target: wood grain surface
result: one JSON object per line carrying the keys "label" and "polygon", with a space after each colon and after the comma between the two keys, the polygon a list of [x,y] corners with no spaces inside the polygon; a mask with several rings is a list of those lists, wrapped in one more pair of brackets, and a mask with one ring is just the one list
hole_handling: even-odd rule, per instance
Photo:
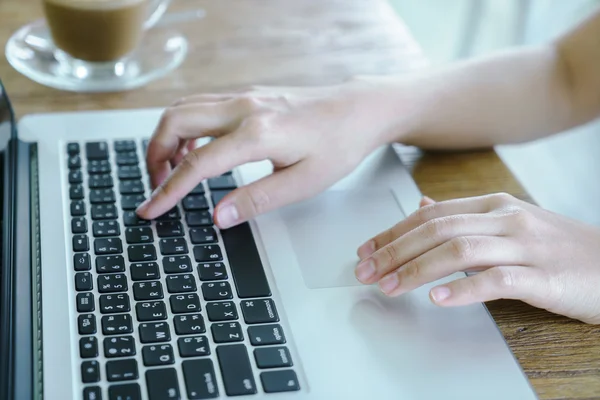
{"label": "wood grain surface", "polygon": [[[0,62],[0,75],[12,100],[18,117],[31,113],[93,109],[114,109],[165,106],[185,95],[210,91],[224,91],[249,85],[319,85],[336,83],[356,74],[396,74],[428,65],[418,46],[385,0],[174,0],[171,10],[181,10],[201,7],[207,11],[206,19],[170,28],[183,32],[190,42],[190,51],[184,64],[167,76],[140,89],[123,93],[83,94],[57,91],[34,83],[12,69],[4,57]],[[486,304],[541,399],[600,399],[600,328],[557,316],[516,301],[497,301]],[[493,151],[444,154],[423,153],[413,148],[403,148],[403,157],[423,193],[438,200],[497,192],[507,192],[529,201],[528,196]],[[0,39],[4,45],[12,33],[21,26],[42,16],[41,2],[32,0],[3,0],[0,4]]]}

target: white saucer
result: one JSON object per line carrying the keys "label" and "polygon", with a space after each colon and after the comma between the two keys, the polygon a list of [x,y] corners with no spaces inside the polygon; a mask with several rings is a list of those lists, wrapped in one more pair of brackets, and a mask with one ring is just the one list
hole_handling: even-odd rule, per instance
{"label": "white saucer", "polygon": [[69,58],[53,45],[45,20],[38,20],[21,28],[8,40],[5,50],[7,59],[13,68],[37,83],[57,89],[78,92],[109,92],[129,90],[138,88],[165,75],[179,66],[184,60],[188,51],[188,41],[182,34],[169,29],[149,29],[136,51],[127,58],[115,63],[106,64],[100,67],[89,69],[87,63],[81,64],[65,61]]}

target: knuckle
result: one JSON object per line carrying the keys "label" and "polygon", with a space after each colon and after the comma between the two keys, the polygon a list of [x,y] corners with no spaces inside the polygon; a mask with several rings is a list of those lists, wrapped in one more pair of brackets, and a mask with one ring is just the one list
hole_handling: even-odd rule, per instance
{"label": "knuckle", "polygon": [[516,283],[516,278],[514,273],[512,269],[501,267],[496,267],[491,270],[490,273],[494,282],[501,290],[505,290],[510,291],[515,287]]}
{"label": "knuckle", "polygon": [[179,118],[179,112],[177,107],[175,106],[170,106],[165,109],[161,117],[161,121],[160,122],[163,127],[168,129],[175,127]]}
{"label": "knuckle", "polygon": [[272,124],[268,115],[260,115],[247,118],[245,122],[247,134],[247,138],[251,141],[255,143],[263,143],[267,137],[271,129]]}
{"label": "knuckle", "polygon": [[261,214],[265,212],[269,209],[269,205],[271,201],[269,196],[267,192],[259,188],[255,187],[249,187],[247,190],[247,194],[252,211],[253,215],[257,215]]}
{"label": "knuckle", "polygon": [[507,193],[503,192],[501,192],[490,195],[489,199],[491,204],[493,208],[501,208],[515,204],[517,199],[513,196]]}
{"label": "knuckle", "polygon": [[471,239],[464,237],[456,237],[448,242],[451,254],[456,259],[464,261],[468,261],[473,259],[474,251],[474,246]]}
{"label": "knuckle", "polygon": [[435,212],[437,208],[437,204],[432,204],[424,207],[419,208],[415,213],[414,215],[416,219],[419,224],[424,224],[430,220],[434,214],[435,216]]}
{"label": "knuckle", "polygon": [[241,108],[246,114],[252,114],[256,112],[261,109],[261,102],[257,97],[249,95],[244,95],[236,98],[236,106]]}
{"label": "knuckle", "polygon": [[383,256],[383,260],[382,260],[384,264],[395,264],[397,263],[399,259],[399,255],[396,248],[393,243],[382,248]]}
{"label": "knuckle", "polygon": [[449,225],[445,219],[440,218],[436,219],[430,220],[423,225],[423,230],[424,228],[425,234],[429,237],[436,237],[443,236],[447,230]]}
{"label": "knuckle", "polygon": [[413,280],[419,280],[422,274],[423,270],[423,265],[419,258],[415,258],[407,263],[405,265],[402,269],[404,277]]}
{"label": "knuckle", "polygon": [[531,213],[524,209],[519,207],[513,207],[507,212],[506,216],[508,219],[510,226],[519,231],[531,231],[533,223],[533,217]]}
{"label": "knuckle", "polygon": [[178,167],[179,168],[184,171],[190,171],[194,170],[199,163],[201,159],[197,151],[190,151],[183,157]]}

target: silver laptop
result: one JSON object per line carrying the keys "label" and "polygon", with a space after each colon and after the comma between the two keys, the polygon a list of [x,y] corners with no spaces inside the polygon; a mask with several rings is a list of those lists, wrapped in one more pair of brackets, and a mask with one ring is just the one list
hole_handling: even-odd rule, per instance
{"label": "silver laptop", "polygon": [[3,167],[3,224],[0,353],[1,399],[90,400],[153,400],[231,398],[274,399],[535,399],[532,388],[483,305],[439,309],[428,300],[428,285],[398,298],[386,298],[377,288],[360,285],[354,277],[357,245],[416,210],[421,195],[392,147],[376,151],[354,173],[318,197],[270,213],[238,227],[220,231],[212,223],[212,208],[227,192],[270,173],[269,163],[247,164],[201,183],[172,210],[153,221],[138,220],[133,210],[150,192],[143,158],[148,138],[161,116],[160,109],[29,115],[16,125],[2,89],[0,133]]}

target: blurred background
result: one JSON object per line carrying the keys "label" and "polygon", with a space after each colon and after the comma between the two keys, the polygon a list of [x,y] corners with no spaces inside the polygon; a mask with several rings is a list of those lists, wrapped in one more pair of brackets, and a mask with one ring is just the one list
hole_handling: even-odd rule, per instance
{"label": "blurred background", "polygon": [[[530,45],[547,41],[562,33],[600,6],[600,0],[390,0],[393,7],[409,28],[432,62],[439,65],[470,57],[479,56],[511,46]],[[498,153],[538,204],[546,208],[595,225],[600,226],[600,180],[593,179],[592,172],[596,174],[600,171],[600,121],[547,139],[522,145],[502,146],[497,148]]]}

